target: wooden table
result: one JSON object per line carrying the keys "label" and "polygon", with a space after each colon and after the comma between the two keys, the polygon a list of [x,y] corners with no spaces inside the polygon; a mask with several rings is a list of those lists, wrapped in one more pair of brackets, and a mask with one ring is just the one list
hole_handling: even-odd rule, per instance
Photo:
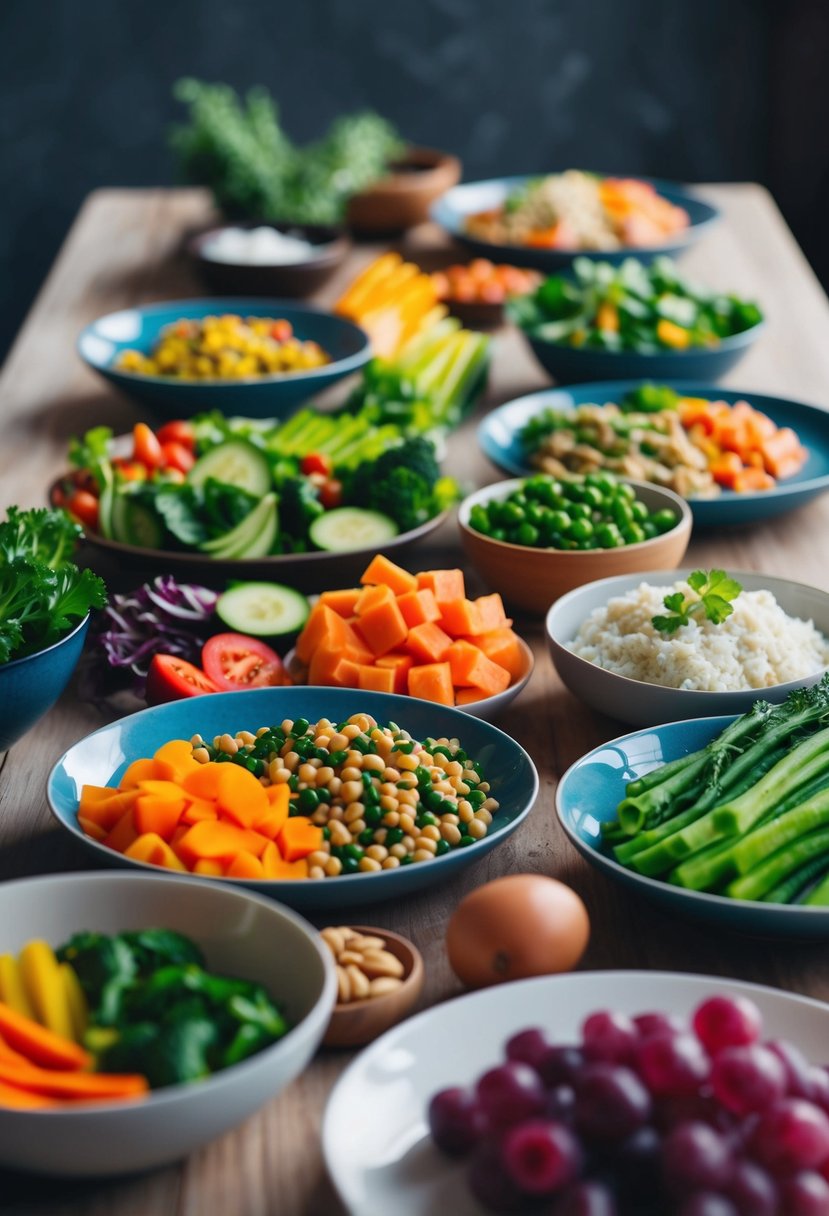
{"label": "wooden table", "polygon": [[[135,407],[100,384],[73,353],[80,327],[105,312],[137,303],[200,294],[201,288],[180,249],[183,233],[209,219],[209,203],[199,191],[105,190],[88,198],[8,360],[0,382],[2,504],[41,505],[47,483],[63,469],[68,438],[99,422],[123,432],[141,417]],[[592,871],[566,842],[553,815],[556,779],[582,753],[620,732],[620,726],[585,709],[561,686],[545,651],[540,624],[519,624],[536,651],[536,675],[509,715],[508,729],[526,745],[540,770],[541,792],[533,813],[515,835],[462,878],[400,904],[373,907],[355,919],[388,926],[412,937],[426,956],[426,1005],[454,996],[460,989],[447,967],[441,939],[448,914],[467,890],[506,872],[537,870],[572,884],[587,901],[594,932],[584,966],[591,969],[626,967],[666,968],[739,977],[829,999],[829,956],[822,945],[768,943],[697,927],[637,899]],[[298,1081],[248,1123],[179,1166],[128,1181],[62,1184],[0,1174],[0,1209],[14,1216],[29,1212],[52,1216],[328,1216],[341,1210],[325,1178],[318,1135],[326,1097],[350,1055],[323,1054]],[[728,383],[823,403],[829,402],[829,304],[769,196],[756,185],[708,186],[703,193],[723,209],[725,219],[683,263],[699,279],[762,301],[769,329]],[[5,759],[0,782],[0,878],[87,867],[84,850],[52,825],[44,796],[44,775],[62,750],[102,723],[100,711],[69,694]],[[829,589],[829,566],[822,551],[829,526],[829,497],[764,526],[695,538],[689,552],[690,563],[784,574]],[[546,383],[517,333],[497,333],[491,386],[481,410]],[[497,476],[477,450],[472,419],[450,440],[449,470],[465,482],[481,486]],[[459,558],[451,522],[412,557],[416,569]],[[362,244],[319,298],[326,304],[378,249]],[[411,253],[440,245],[440,235],[424,227],[409,243]]]}

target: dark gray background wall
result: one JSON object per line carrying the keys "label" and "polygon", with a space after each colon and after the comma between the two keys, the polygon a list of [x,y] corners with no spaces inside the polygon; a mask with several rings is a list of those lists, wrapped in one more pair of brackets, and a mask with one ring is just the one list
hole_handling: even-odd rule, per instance
{"label": "dark gray background wall", "polygon": [[288,131],[299,140],[314,138],[337,113],[370,106],[391,118],[411,141],[452,148],[462,156],[467,177],[576,165],[694,180],[760,179],[773,187],[818,269],[829,278],[829,245],[825,239],[827,72],[829,4],[818,0],[500,0],[135,0],[3,0],[0,20],[0,351],[11,340],[83,197],[95,186],[166,183],[175,179],[164,132],[177,113],[170,87],[181,74],[226,81],[242,89],[262,82],[278,97]]}

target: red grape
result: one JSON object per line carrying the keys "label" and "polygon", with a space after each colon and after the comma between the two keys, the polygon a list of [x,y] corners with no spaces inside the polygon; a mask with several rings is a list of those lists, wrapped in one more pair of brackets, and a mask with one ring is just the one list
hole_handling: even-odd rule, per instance
{"label": "red grape", "polygon": [[545,1086],[552,1087],[562,1083],[569,1084],[578,1076],[585,1063],[584,1053],[576,1047],[555,1045],[550,1047],[538,1063],[537,1068]]}
{"label": "red grape", "polygon": [[431,1135],[439,1148],[452,1155],[461,1155],[469,1153],[487,1131],[487,1120],[475,1096],[469,1091],[456,1087],[443,1090],[434,1095],[429,1104],[428,1118]]}
{"label": "red grape", "polygon": [[467,1178],[471,1192],[486,1208],[498,1212],[518,1211],[524,1208],[526,1203],[525,1197],[506,1172],[500,1152],[500,1142],[485,1140],[480,1143],[470,1161],[467,1171]]}
{"label": "red grape", "polygon": [[676,1016],[658,1012],[650,1012],[634,1016],[633,1022],[641,1037],[648,1037],[655,1034],[674,1034],[684,1032],[687,1028],[683,1020]]}
{"label": "red grape", "polygon": [[618,1209],[612,1193],[608,1187],[599,1182],[579,1182],[570,1187],[559,1197],[552,1210],[552,1216],[617,1216]]}
{"label": "red grape", "polygon": [[782,1213],[786,1216],[829,1216],[829,1183],[819,1174],[812,1171],[803,1171],[786,1180],[781,1186]]}
{"label": "red grape", "polygon": [[706,1190],[717,1191],[725,1185],[731,1173],[731,1151],[727,1140],[707,1124],[699,1122],[689,1122],[672,1130],[663,1142],[662,1161],[665,1180],[670,1190],[679,1196],[688,1190]]}
{"label": "red grape", "polygon": [[805,1056],[795,1045],[783,1040],[770,1040],[764,1046],[779,1059],[783,1065],[786,1074],[787,1090],[788,1096],[799,1097],[812,1101],[812,1092],[814,1087],[811,1075],[815,1071]]}
{"label": "red grape", "polygon": [[572,1086],[561,1084],[548,1091],[546,1113],[548,1118],[567,1123],[572,1122],[575,1108],[575,1092]]}
{"label": "red grape", "polygon": [[818,1168],[829,1158],[829,1118],[820,1108],[802,1099],[786,1098],[777,1102],[762,1114],[751,1141],[752,1152],[761,1162],[776,1174]]}
{"label": "red grape", "polygon": [[613,1140],[625,1137],[647,1122],[651,1114],[652,1106],[650,1096],[640,1080],[632,1070],[619,1065],[597,1063],[586,1066],[576,1082],[575,1124],[583,1135],[603,1140]]}
{"label": "red grape", "polygon": [[713,996],[698,1007],[693,1016],[693,1026],[697,1035],[709,1052],[713,1054],[726,1046],[741,1046],[756,1042],[761,1035],[762,1021],[758,1008],[752,1002],[742,997]]}
{"label": "red grape", "polygon": [[729,1197],[736,1206],[740,1216],[776,1216],[778,1209],[777,1189],[769,1174],[753,1161],[745,1159],[734,1162],[726,1190]]}
{"label": "red grape", "polygon": [[632,1020],[625,1015],[608,1011],[601,1011],[590,1015],[582,1025],[582,1037],[584,1054],[589,1060],[616,1063],[628,1063],[632,1057],[633,1050],[638,1038],[637,1030]]}
{"label": "red grape", "polygon": [[529,1028],[514,1035],[506,1043],[505,1052],[507,1059],[525,1063],[537,1069],[540,1062],[549,1049],[550,1045],[546,1036],[540,1028]]}
{"label": "red grape", "polygon": [[737,1210],[728,1198],[720,1194],[709,1192],[697,1192],[684,1202],[679,1211],[679,1216],[739,1216]]}
{"label": "red grape", "polygon": [[659,1034],[643,1040],[637,1047],[635,1058],[639,1071],[648,1087],[654,1095],[678,1095],[694,1093],[709,1075],[710,1062],[698,1039],[688,1033],[675,1035]]}
{"label": "red grape", "polygon": [[513,1128],[505,1134],[501,1149],[503,1163],[509,1177],[523,1193],[533,1196],[550,1196],[578,1177],[582,1164],[582,1152],[579,1142],[570,1130],[562,1124],[547,1120],[529,1120]]}
{"label": "red grape", "polygon": [[492,1128],[511,1126],[526,1119],[542,1115],[546,1105],[546,1094],[538,1074],[526,1064],[516,1061],[510,1061],[488,1071],[478,1080],[476,1090],[478,1100]]}
{"label": "red grape", "polygon": [[763,1109],[776,1100],[783,1097],[786,1090],[786,1068],[778,1056],[757,1043],[743,1046],[727,1047],[718,1052],[713,1062],[710,1080],[715,1097],[728,1109],[739,1116]]}

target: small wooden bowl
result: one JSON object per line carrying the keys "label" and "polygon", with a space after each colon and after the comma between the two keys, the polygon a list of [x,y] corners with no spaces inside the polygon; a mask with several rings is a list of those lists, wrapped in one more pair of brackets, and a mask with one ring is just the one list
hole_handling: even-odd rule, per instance
{"label": "small wooden bowl", "polygon": [[387,950],[400,960],[404,967],[403,983],[399,989],[382,996],[335,1005],[328,1028],[323,1038],[323,1045],[329,1047],[354,1047],[366,1044],[406,1017],[420,996],[424,980],[424,966],[422,956],[413,943],[404,937],[382,928],[362,926],[350,926],[362,934],[383,938]]}
{"label": "small wooden bowl", "polygon": [[437,150],[421,147],[409,147],[397,165],[392,165],[387,175],[350,199],[346,214],[346,223],[353,231],[364,234],[376,234],[401,232],[427,220],[432,203],[461,179],[461,164],[457,157]]}
{"label": "small wooden bowl", "polygon": [[[195,262],[210,289],[221,294],[266,296],[295,298],[310,295],[325,283],[342,262],[352,243],[342,228],[333,226],[245,221],[219,225],[194,235],[187,243],[187,252]],[[226,227],[249,229],[261,226],[271,227],[303,238],[320,249],[316,255],[302,262],[291,263],[257,264],[217,261],[206,256],[204,249]]]}

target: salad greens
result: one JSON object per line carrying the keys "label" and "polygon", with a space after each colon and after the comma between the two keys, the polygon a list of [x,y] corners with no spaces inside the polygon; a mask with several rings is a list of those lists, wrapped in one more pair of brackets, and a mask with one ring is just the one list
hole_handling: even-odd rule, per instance
{"label": "salad greens", "polygon": [[84,1041],[104,1072],[141,1072],[153,1088],[195,1081],[243,1060],[283,1037],[291,1027],[261,985],[208,973],[201,950],[187,938],[169,929],[149,929],[112,936],[89,932],[77,933],[57,953],[61,962],[68,962],[77,975],[89,1005],[89,1026]]}
{"label": "salad greens", "polygon": [[716,346],[720,341],[757,326],[764,317],[758,306],[735,295],[709,291],[682,275],[672,260],[661,256],[648,265],[633,258],[625,259],[619,266],[582,257],[574,259],[572,273],[551,276],[533,293],[513,299],[507,306],[511,318],[532,337],[555,344],[590,347],[612,351],[627,350],[647,354],[705,346]]}
{"label": "salad greens", "polygon": [[0,663],[34,654],[58,641],[94,608],[106,604],[106,591],[103,581],[87,569],[80,570],[71,559],[75,548],[84,533],[62,510],[25,510],[10,506],[6,519],[0,526]]}
{"label": "salad greens", "polygon": [[292,143],[281,125],[277,105],[265,88],[252,89],[242,101],[230,86],[183,79],[175,86],[175,96],[189,108],[188,121],[174,127],[169,138],[185,178],[212,189],[217,205],[230,217],[312,224],[334,224],[342,221],[348,199],[382,177],[389,163],[401,155],[404,145],[391,125],[371,111],[337,118],[323,138],[301,149]]}
{"label": "salad greens", "polygon": [[733,612],[732,602],[743,591],[742,585],[722,570],[698,571],[689,574],[687,581],[693,595],[689,596],[680,591],[666,595],[662,602],[668,611],[667,615],[659,615],[652,618],[653,627],[663,634],[671,634],[690,623],[692,617],[702,616],[715,624],[722,624]]}

